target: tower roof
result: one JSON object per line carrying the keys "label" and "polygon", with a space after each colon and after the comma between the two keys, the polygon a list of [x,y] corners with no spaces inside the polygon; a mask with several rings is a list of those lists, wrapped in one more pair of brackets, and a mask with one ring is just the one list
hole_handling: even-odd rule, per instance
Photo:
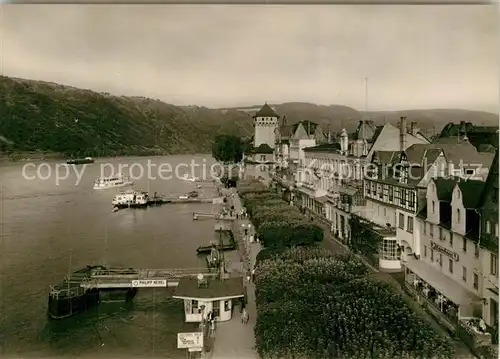
{"label": "tower roof", "polygon": [[266,102],[264,105],[253,117],[274,117],[278,118],[280,117]]}

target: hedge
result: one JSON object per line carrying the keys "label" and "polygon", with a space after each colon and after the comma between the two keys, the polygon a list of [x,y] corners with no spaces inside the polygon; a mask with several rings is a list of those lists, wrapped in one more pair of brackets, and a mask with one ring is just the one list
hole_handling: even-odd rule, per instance
{"label": "hedge", "polygon": [[428,323],[419,318],[406,304],[401,296],[393,291],[392,287],[369,277],[367,268],[356,258],[349,255],[335,256],[323,249],[313,247],[288,249],[282,252],[268,252],[258,265],[255,274],[257,317],[255,329],[256,346],[261,358],[413,358],[451,358],[453,353],[450,339],[435,333]]}
{"label": "hedge", "polygon": [[319,226],[310,222],[301,214],[297,208],[291,206],[282,200],[281,197],[258,181],[254,180],[238,182],[238,193],[256,229],[257,234],[262,241],[264,247],[272,248],[276,250],[296,246],[310,245],[323,240],[323,229]]}

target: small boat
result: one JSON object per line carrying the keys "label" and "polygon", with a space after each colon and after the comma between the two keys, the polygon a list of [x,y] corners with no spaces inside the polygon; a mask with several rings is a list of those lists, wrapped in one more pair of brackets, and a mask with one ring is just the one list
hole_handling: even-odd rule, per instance
{"label": "small boat", "polygon": [[192,191],[184,195],[179,196],[179,199],[193,199],[198,198],[199,195],[197,191]]}
{"label": "small boat", "polygon": [[149,198],[148,193],[143,191],[130,190],[128,191],[122,192],[116,195],[115,196],[112,201],[113,208],[142,208],[147,207],[149,202]]}
{"label": "small boat", "polygon": [[198,182],[200,179],[196,177],[192,176],[187,175],[189,174],[184,174],[183,177],[181,177],[182,180],[192,182]]}
{"label": "small boat", "polygon": [[121,174],[118,174],[118,175],[110,177],[104,177],[98,178],[95,180],[93,188],[96,190],[104,189],[115,188],[130,186],[134,184],[134,181],[128,177]]}
{"label": "small boat", "polygon": [[69,159],[65,162],[68,164],[72,165],[87,164],[94,163],[94,159],[90,157],[84,157],[86,158]]}

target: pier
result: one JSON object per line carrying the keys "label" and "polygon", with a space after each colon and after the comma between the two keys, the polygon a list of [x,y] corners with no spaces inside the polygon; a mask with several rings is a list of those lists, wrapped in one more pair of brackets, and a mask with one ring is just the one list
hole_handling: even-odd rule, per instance
{"label": "pier", "polygon": [[80,287],[87,289],[132,288],[157,287],[176,287],[180,278],[191,277],[196,278],[200,273],[204,276],[215,276],[217,273],[208,273],[206,268],[186,269],[133,269],[111,268],[105,269],[98,269],[92,272],[91,275],[83,279],[80,284]]}

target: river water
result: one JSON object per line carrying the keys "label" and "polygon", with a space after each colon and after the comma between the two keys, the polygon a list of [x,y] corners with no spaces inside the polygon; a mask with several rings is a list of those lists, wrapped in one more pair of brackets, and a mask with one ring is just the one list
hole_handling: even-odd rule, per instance
{"label": "river water", "polygon": [[[214,221],[208,220],[192,221],[192,211],[213,212],[213,204],[183,204],[167,205],[140,210],[126,209],[113,213],[111,209],[111,201],[117,189],[98,191],[92,189],[93,182],[107,163],[104,175],[109,175],[112,165],[116,173],[120,164],[134,165],[132,175],[139,176],[141,166],[145,172],[143,177],[136,180],[134,188],[168,194],[183,194],[195,189],[193,183],[174,178],[166,179],[165,170],[179,168],[179,175],[190,172],[183,164],[196,163],[210,165],[214,161],[208,156],[180,156],[101,159],[86,167],[79,183],[74,172],[57,183],[54,172],[58,161],[47,162],[53,172],[49,179],[34,178],[37,167],[42,178],[48,174],[46,165],[35,161],[23,176],[23,168],[28,162],[0,163],[0,352],[2,357],[49,357],[64,356],[92,358],[108,357],[142,357],[185,358],[185,352],[176,348],[176,332],[193,331],[194,325],[184,323],[182,303],[170,297],[169,289],[144,289],[139,291],[132,304],[106,303],[91,311],[60,321],[49,321],[46,315],[49,286],[59,283],[70,269],[74,271],[89,264],[105,264],[117,267],[150,268],[185,268],[204,267],[206,262],[196,256],[195,248],[207,244],[213,237]],[[213,195],[213,188],[208,186],[201,189],[207,197]],[[203,167],[195,170],[195,176],[203,177]],[[159,178],[158,167],[162,163],[163,179]],[[61,166],[58,173],[63,178],[66,170]],[[147,172],[148,160],[152,169],[148,180]],[[129,174],[125,167],[121,172]]]}

